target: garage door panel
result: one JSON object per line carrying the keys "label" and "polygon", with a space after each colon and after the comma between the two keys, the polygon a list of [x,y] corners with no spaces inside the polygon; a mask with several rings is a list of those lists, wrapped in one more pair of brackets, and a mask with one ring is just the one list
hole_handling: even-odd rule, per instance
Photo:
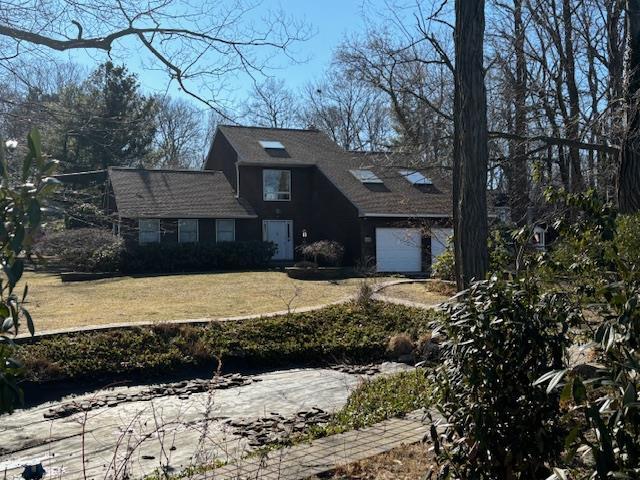
{"label": "garage door panel", "polygon": [[376,249],[377,271],[382,272],[418,272],[422,271],[422,235],[420,229],[384,228],[376,228]]}

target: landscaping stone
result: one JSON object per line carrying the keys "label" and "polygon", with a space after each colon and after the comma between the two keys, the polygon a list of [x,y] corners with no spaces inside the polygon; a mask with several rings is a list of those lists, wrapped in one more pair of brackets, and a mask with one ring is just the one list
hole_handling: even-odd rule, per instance
{"label": "landscaping stone", "polygon": [[378,374],[381,372],[379,365],[374,364],[360,365],[341,364],[330,367],[334,370],[344,373],[360,375],[368,375],[370,376]]}
{"label": "landscaping stone", "polygon": [[200,379],[150,387],[135,394],[129,394],[119,393],[115,395],[109,394],[98,396],[78,402],[70,402],[51,408],[42,415],[47,419],[55,419],[67,417],[80,412],[85,412],[105,406],[115,407],[123,403],[142,401],[148,401],[155,398],[166,396],[177,396],[179,400],[188,400],[192,394],[204,392],[210,390],[225,389],[247,385],[260,380],[255,377],[249,377],[238,374],[231,374],[208,380]]}
{"label": "landscaping stone", "polygon": [[298,412],[294,416],[287,418],[276,412],[271,412],[269,416],[252,419],[231,419],[224,422],[235,429],[232,434],[248,439],[249,446],[256,447],[261,447],[268,444],[279,443],[285,443],[294,437],[306,434],[313,425],[325,424],[329,422],[331,418],[330,414],[322,409],[314,406],[311,410],[302,410]]}

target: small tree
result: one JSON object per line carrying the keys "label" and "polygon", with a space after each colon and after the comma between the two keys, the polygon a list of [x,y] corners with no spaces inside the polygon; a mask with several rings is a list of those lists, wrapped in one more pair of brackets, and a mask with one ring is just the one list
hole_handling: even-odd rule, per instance
{"label": "small tree", "polygon": [[56,170],[57,161],[48,159],[42,152],[39,133],[34,129],[27,137],[28,150],[16,179],[9,176],[8,159],[4,147],[15,148],[15,141],[0,145],[0,210],[2,214],[0,225],[0,262],[2,266],[2,278],[0,278],[0,321],[2,321],[0,332],[0,414],[10,412],[22,402],[22,393],[17,384],[22,368],[18,361],[12,357],[14,348],[11,336],[17,335],[21,319],[25,320],[29,332],[33,335],[35,330],[31,316],[24,306],[28,291],[26,283],[19,296],[17,288],[24,270],[24,251],[29,250],[40,227],[43,207],[48,196],[56,187],[59,181],[49,176]]}

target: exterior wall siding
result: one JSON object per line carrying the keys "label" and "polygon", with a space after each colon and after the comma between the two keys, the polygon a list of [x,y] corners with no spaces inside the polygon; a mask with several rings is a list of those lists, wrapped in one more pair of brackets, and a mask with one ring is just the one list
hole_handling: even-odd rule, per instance
{"label": "exterior wall siding", "polygon": [[225,176],[237,194],[237,184],[236,163],[238,159],[237,154],[229,142],[222,134],[218,133],[215,137],[211,148],[206,160],[204,170],[213,170],[222,171]]}
{"label": "exterior wall siding", "polygon": [[[243,165],[238,168],[240,181],[240,196],[251,204],[259,217],[255,225],[246,225],[247,234],[255,234],[257,239],[262,239],[262,220],[293,220],[293,229],[294,255],[298,258],[297,248],[302,244],[303,239],[302,234],[303,230],[311,231],[313,227],[311,215],[314,167],[275,167],[247,166]],[[268,169],[289,170],[291,174],[291,199],[287,201],[263,201],[263,171]]]}
{"label": "exterior wall siding", "polygon": [[[239,241],[261,240],[261,229],[259,220],[255,219],[235,219],[235,239]],[[160,242],[164,244],[178,244],[178,219],[163,219],[160,219]],[[216,219],[210,219],[198,219],[198,227],[199,243],[216,243]],[[138,219],[122,219],[121,226],[121,234],[127,245],[137,245],[139,232],[138,227]]]}
{"label": "exterior wall siding", "polygon": [[349,265],[356,265],[361,259],[360,225],[357,210],[351,203],[319,170],[315,169],[312,186],[312,209],[308,213],[313,220],[307,241],[311,242],[319,240],[333,240],[342,244],[345,249],[344,264]]}

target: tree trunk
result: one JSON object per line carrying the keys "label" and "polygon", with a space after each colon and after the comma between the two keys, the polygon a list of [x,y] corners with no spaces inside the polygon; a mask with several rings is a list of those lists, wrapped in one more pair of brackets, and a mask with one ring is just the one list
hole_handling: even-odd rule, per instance
{"label": "tree trunk", "polygon": [[[564,40],[565,45],[564,62],[567,86],[569,105],[569,117],[566,129],[568,138],[575,140],[580,140],[579,124],[580,120],[580,95],[578,89],[576,78],[576,71],[573,32],[572,0],[563,0],[563,7],[562,11],[565,37]],[[572,192],[580,192],[584,187],[584,182],[582,172],[580,150],[576,147],[569,147],[569,158],[571,170],[570,187]]]}
{"label": "tree trunk", "polygon": [[486,196],[487,184],[488,149],[488,136],[486,102],[483,63],[483,47],[485,19],[484,12],[484,0],[471,1],[467,0],[456,0],[456,18],[455,41],[456,64],[455,71],[455,109],[454,113],[455,133],[454,172],[454,235],[456,266],[456,281],[459,289],[467,288],[473,280],[481,280],[485,278],[488,270],[488,253],[487,248],[488,222]]}
{"label": "tree trunk", "polygon": [[640,90],[640,0],[627,0],[627,45],[625,78],[626,82],[626,93],[625,97],[627,122],[620,155],[620,168],[618,182],[618,203],[621,213],[634,213],[640,211],[640,116],[638,101]]}
{"label": "tree trunk", "polygon": [[[514,0],[514,50],[516,60],[514,82],[514,120],[515,134],[526,138],[527,130],[526,96],[527,92],[527,68],[525,54],[525,33],[522,18],[522,0]],[[512,220],[519,225],[526,223],[529,203],[529,188],[527,158],[527,144],[523,141],[516,141],[513,150],[513,155],[510,160],[509,173],[509,200]]]}

